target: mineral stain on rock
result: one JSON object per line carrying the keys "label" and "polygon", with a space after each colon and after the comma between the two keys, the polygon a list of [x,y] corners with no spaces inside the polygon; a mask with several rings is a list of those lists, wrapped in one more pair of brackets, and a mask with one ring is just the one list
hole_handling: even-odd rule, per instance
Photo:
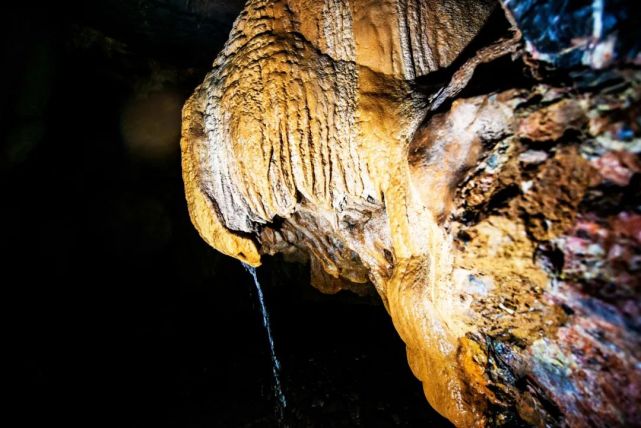
{"label": "mineral stain on rock", "polygon": [[[525,1],[505,1],[502,10],[492,1],[353,1],[251,0],[237,19],[227,44],[183,110],[182,154],[184,183],[192,221],[204,239],[215,248],[256,267],[264,254],[283,253],[287,259],[310,264],[312,285],[327,293],[348,289],[363,294],[377,291],[407,348],[408,360],[431,405],[458,426],[637,426],[641,424],[640,286],[641,246],[640,179],[641,127],[638,106],[641,101],[641,74],[623,64],[638,61],[632,44],[621,51],[621,61],[603,59],[603,50],[614,33],[609,13],[612,2],[567,2],[567,9]],[[469,83],[475,66],[511,52],[529,77],[526,85],[498,90],[477,85],[475,95],[457,95]],[[467,49],[494,10],[514,25],[512,39],[475,52]],[[620,64],[597,78],[590,69],[553,74],[536,59],[561,65],[582,63],[594,68]],[[585,29],[589,10],[592,27],[602,25],[589,48],[564,49]],[[422,90],[416,80],[438,72],[452,73],[440,89]],[[556,16],[568,25],[559,29],[536,27]],[[521,46],[513,43],[521,35]]]}

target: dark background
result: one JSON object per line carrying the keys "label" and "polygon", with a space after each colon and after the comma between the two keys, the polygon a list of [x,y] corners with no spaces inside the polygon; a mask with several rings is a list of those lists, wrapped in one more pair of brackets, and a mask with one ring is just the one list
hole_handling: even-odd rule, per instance
{"label": "dark background", "polygon": [[[9,339],[4,351],[18,357],[8,370],[18,381],[10,390],[15,426],[61,423],[65,425],[155,427],[265,427],[276,426],[269,354],[252,283],[237,261],[218,255],[199,238],[188,217],[181,180],[178,139],[179,113],[183,101],[203,78],[229,30],[242,3],[189,0],[108,0],[100,2],[52,2],[47,6],[32,4],[3,10],[3,69],[1,106],[2,144],[0,155],[2,269]],[[270,261],[259,270],[271,316],[277,351],[282,361],[283,388],[289,403],[286,419],[289,426],[338,427],[447,426],[426,403],[419,383],[409,371],[403,346],[376,297],[359,298],[348,293],[325,297],[310,287],[306,268]]]}

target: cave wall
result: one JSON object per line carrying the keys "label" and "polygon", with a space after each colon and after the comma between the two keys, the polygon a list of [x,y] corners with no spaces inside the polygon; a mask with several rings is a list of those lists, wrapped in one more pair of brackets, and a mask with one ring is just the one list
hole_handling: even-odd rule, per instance
{"label": "cave wall", "polygon": [[[254,1],[247,2],[213,68],[184,107],[182,148],[185,189],[193,223],[209,245],[252,266],[259,266],[262,254],[284,253],[291,260],[310,262],[312,284],[323,291],[377,289],[406,348],[411,369],[422,382],[429,404],[458,426],[514,425],[629,426],[639,423],[641,373],[638,353],[639,239],[639,72],[622,66],[614,53],[598,66],[621,65],[604,73],[556,73],[536,60],[533,45],[516,26],[477,50],[466,49],[492,15],[500,14],[504,22],[523,23],[521,11],[489,1],[433,2],[411,1]],[[464,91],[478,66],[508,54],[519,63],[528,81],[500,91],[481,85],[474,96]],[[634,63],[637,56],[622,56]]]}

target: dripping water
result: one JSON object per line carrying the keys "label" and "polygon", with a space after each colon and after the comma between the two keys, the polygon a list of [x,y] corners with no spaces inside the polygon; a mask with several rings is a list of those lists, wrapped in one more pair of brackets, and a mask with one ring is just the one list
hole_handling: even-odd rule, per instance
{"label": "dripping water", "polygon": [[264,298],[261,286],[259,282],[255,268],[243,263],[243,267],[248,271],[253,278],[257,293],[262,315],[263,325],[266,331],[269,344],[272,363],[272,370],[274,386],[274,391],[277,401],[278,418],[282,421],[284,414],[284,410],[287,405],[286,398],[281,387],[280,374],[280,363],[275,351],[274,343],[271,332],[268,313],[265,305]]}

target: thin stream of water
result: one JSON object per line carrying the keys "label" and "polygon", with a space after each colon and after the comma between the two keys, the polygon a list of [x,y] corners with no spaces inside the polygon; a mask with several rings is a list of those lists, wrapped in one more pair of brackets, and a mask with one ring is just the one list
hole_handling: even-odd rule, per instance
{"label": "thin stream of water", "polygon": [[274,385],[274,392],[277,399],[278,405],[279,418],[282,420],[287,402],[281,386],[280,375],[280,362],[275,351],[274,342],[272,336],[268,313],[267,311],[261,286],[257,276],[256,269],[243,263],[245,269],[252,276],[256,288],[263,320],[263,325],[266,331],[269,343],[272,363],[272,369]]}

